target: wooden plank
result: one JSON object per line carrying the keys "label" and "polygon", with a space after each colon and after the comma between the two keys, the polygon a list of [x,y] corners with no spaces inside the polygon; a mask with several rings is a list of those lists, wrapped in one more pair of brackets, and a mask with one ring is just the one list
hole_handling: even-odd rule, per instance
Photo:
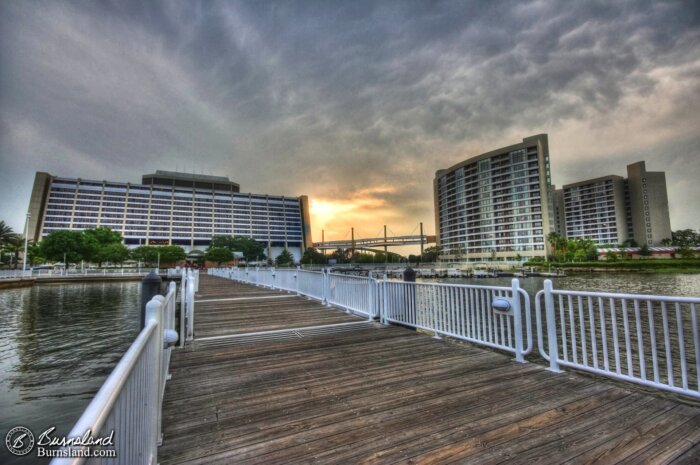
{"label": "wooden plank", "polygon": [[195,338],[278,330],[292,327],[313,326],[359,321],[364,319],[340,310],[323,305],[319,302],[285,292],[257,287],[207,275],[200,277],[200,288],[195,305]]}
{"label": "wooden plank", "polygon": [[[158,453],[162,465],[181,463],[387,463],[400,462],[423,463],[468,463],[592,461],[641,463],[692,462],[698,455],[700,408],[625,389],[574,373],[554,374],[537,365],[514,363],[512,357],[466,344],[451,344],[399,327],[379,328],[368,326],[353,331],[231,345],[211,346],[193,344],[172,354],[171,366],[172,380],[167,384],[163,416],[164,442]],[[291,296],[279,299],[204,302],[196,308],[202,331],[237,330],[248,331],[269,325],[290,328],[302,323],[354,317],[306,299]],[[200,299],[276,295],[271,291],[204,276],[200,285]]]}

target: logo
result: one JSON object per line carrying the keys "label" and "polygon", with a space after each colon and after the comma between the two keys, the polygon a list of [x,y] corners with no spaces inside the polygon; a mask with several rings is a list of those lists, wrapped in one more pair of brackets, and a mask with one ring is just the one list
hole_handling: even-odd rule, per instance
{"label": "logo", "polygon": [[23,456],[28,454],[33,449],[35,442],[34,436],[28,428],[22,426],[18,426],[11,429],[6,435],[5,442],[8,450],[13,454],[17,456]]}

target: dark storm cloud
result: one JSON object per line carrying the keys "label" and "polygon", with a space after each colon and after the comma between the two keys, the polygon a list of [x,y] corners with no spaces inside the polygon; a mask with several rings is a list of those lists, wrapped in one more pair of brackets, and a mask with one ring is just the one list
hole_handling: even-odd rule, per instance
{"label": "dark storm cloud", "polygon": [[[646,157],[648,169],[669,169],[670,186],[688,185],[689,193],[670,188],[671,200],[699,194],[697,185],[685,182],[697,166],[700,89],[700,35],[698,7],[690,2],[112,2],[3,2],[0,6],[0,192],[4,200],[2,215],[20,227],[22,211],[12,212],[12,205],[26,203],[34,170],[73,176],[137,180],[142,172],[159,168],[201,171],[229,175],[249,191],[311,195],[316,198],[351,203],[354,196],[370,199],[357,211],[353,221],[391,222],[409,230],[419,221],[432,222],[432,177],[435,170],[534,133],[549,132],[555,183],[561,184],[608,173],[624,174],[624,164]],[[672,212],[672,226],[694,227],[689,204]],[[675,163],[680,153],[691,154],[692,171]],[[349,225],[335,217],[327,226],[341,231]]]}

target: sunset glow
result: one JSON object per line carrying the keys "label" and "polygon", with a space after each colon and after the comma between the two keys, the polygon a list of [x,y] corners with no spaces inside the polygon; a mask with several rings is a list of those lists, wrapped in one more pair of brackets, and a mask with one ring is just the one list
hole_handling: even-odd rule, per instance
{"label": "sunset glow", "polygon": [[[310,210],[313,240],[318,243],[324,235],[326,240],[337,240],[346,239],[351,236],[351,228],[355,227],[355,238],[377,237],[383,235],[383,225],[387,225],[389,235],[398,235],[416,233],[418,222],[415,218],[401,216],[399,211],[392,209],[390,197],[398,191],[392,186],[381,185],[360,189],[350,193],[347,197],[334,199],[313,196],[310,200]],[[434,227],[430,223],[425,231],[432,231]]]}

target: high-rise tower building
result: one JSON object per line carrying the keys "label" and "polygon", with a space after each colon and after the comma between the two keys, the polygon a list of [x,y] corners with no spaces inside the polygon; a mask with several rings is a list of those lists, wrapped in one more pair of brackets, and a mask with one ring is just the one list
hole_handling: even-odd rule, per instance
{"label": "high-rise tower building", "polygon": [[522,143],[512,145],[472,157],[447,169],[437,171],[434,180],[434,192],[437,240],[442,252],[442,259],[454,261],[471,261],[528,259],[547,256],[546,237],[553,228],[551,223],[552,193],[547,134],[540,134],[523,139]]}
{"label": "high-rise tower building", "polygon": [[671,238],[671,229],[665,172],[650,172],[646,170],[644,160],[627,166],[627,186],[629,198],[629,207],[631,214],[630,234],[639,245],[659,245],[663,239]]}
{"label": "high-rise tower building", "polygon": [[665,176],[664,172],[647,172],[645,166],[645,162],[641,161],[627,166],[628,179],[613,175],[564,185],[562,198],[555,196],[555,210],[563,210],[565,215],[565,227],[557,231],[568,238],[584,238],[591,239],[599,245],[621,244],[631,238],[640,245],[659,245],[664,238],[671,238],[671,229]]}
{"label": "high-rise tower building", "polygon": [[562,186],[565,222],[565,228],[561,234],[569,238],[582,238],[590,239],[600,245],[607,244],[622,244],[628,237],[628,229],[625,206],[625,182],[622,177],[612,175]]}

